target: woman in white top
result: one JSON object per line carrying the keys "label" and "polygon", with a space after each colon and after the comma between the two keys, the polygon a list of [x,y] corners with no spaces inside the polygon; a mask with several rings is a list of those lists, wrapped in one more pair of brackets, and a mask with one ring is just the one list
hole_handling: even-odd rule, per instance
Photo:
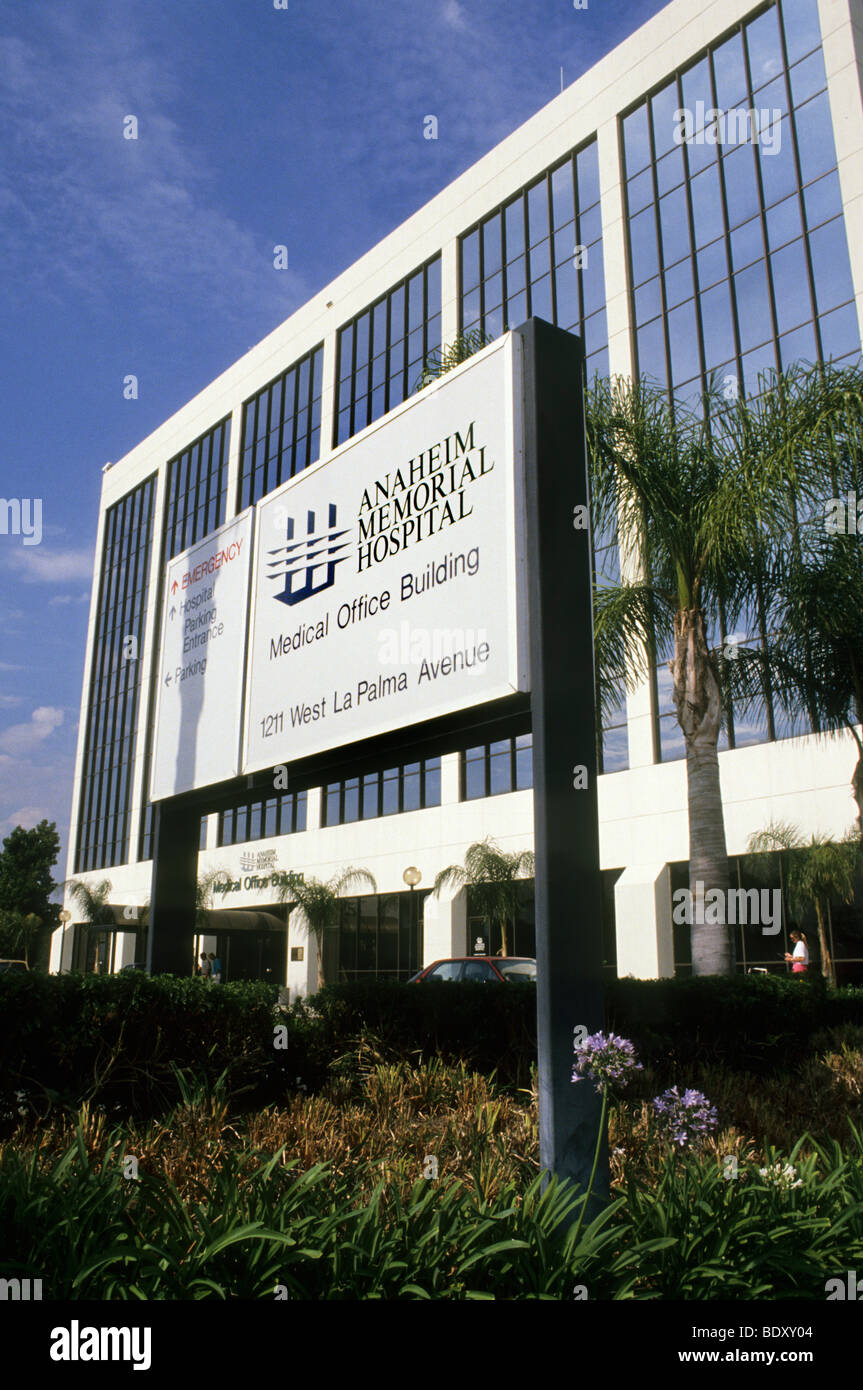
{"label": "woman in white top", "polygon": [[790,934],[791,940],[796,943],[794,947],[793,954],[785,953],[785,960],[792,963],[792,974],[804,974],[808,973],[809,955],[808,945],[804,934],[796,930],[792,930]]}

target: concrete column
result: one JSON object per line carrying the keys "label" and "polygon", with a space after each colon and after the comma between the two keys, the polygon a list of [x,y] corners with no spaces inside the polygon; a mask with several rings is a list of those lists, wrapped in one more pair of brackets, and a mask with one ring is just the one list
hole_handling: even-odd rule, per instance
{"label": "concrete column", "polygon": [[665,978],[674,976],[672,912],[670,866],[654,864],[629,866],[615,884],[615,906],[618,977],[632,976],[643,979]]}
{"label": "concrete column", "polygon": [[[632,321],[628,280],[622,170],[616,116],[599,127],[597,135],[603,238],[603,245],[609,361],[609,375],[632,379],[634,371],[634,325]],[[653,732],[654,713],[651,682],[645,680],[632,692],[626,692],[629,768],[651,765],[654,761]],[[641,558],[636,536],[625,537],[621,527],[620,565],[621,579],[625,581],[639,577],[641,573]]]}
{"label": "concrete column", "polygon": [[306,823],[307,831],[320,830],[322,821],[322,805],[323,789],[319,787],[309,788],[307,795],[307,814]]}
{"label": "concrete column", "polygon": [[819,0],[818,9],[843,208],[860,335],[863,342],[863,0]]}
{"label": "concrete column", "polygon": [[232,410],[227,468],[226,493],[226,522],[232,519],[237,513],[238,484],[240,473],[240,454],[242,438],[243,403],[238,403]]}
{"label": "concrete column", "polygon": [[423,964],[426,965],[437,959],[468,954],[467,931],[467,891],[463,888],[452,894],[444,889],[438,897],[431,895],[425,898],[423,944]]}
{"label": "concrete column", "polygon": [[456,752],[441,756],[441,805],[458,804],[460,789],[459,784],[460,754]]}
{"label": "concrete column", "polygon": [[338,331],[334,328],[325,335],[323,346],[322,379],[320,452],[320,457],[325,457],[332,451],[334,435],[334,423],[336,412],[337,366],[336,357]]}
{"label": "concrete column", "polygon": [[441,327],[441,339],[443,347],[451,345],[459,332],[458,313],[459,309],[458,298],[458,242],[456,237],[444,243],[442,248],[441,259],[442,308]]}

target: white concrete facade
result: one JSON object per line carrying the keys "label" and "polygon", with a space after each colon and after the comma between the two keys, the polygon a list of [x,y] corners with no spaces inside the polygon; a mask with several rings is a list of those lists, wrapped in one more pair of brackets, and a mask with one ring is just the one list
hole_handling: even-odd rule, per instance
{"label": "white concrete facade", "polygon": [[[636,100],[758,8],[751,0],[675,0],[314,297],[104,474],[97,548],[101,555],[106,511],[152,473],[158,472],[137,743],[132,780],[132,855],[147,793],[145,712],[150,703],[161,540],[166,502],[167,462],[227,414],[232,414],[227,519],[235,514],[243,402],[322,341],[324,346],[320,459],[332,451],[337,329],[431,257],[442,255],[442,342],[451,342],[458,330],[458,238],[488,212],[588,138],[597,137],[610,372],[631,375],[633,368],[633,329],[626,263],[620,116]],[[616,887],[618,973],[649,977],[672,974],[669,865],[689,857],[684,762],[654,763],[652,694],[646,685],[628,698],[629,769],[599,778],[601,867],[625,870]],[[506,849],[528,849],[532,840],[532,792],[522,791],[464,803],[458,800],[458,754],[442,759],[442,803],[439,807],[324,829],[320,828],[320,792],[309,794],[306,832],[218,849],[213,816],[200,868],[222,867],[240,876],[240,855],[256,848],[276,848],[280,866],[325,878],[348,863],[370,868],[381,892],[404,892],[403,869],[418,865],[427,888],[442,867],[461,860],[469,843],[490,834]],[[849,785],[857,751],[851,735],[828,740],[803,738],[745,748],[719,754],[729,854],[742,853],[749,834],[774,818],[791,819],[804,832],[844,833],[856,816]],[[819,0],[819,12],[856,302],[863,337],[863,0]],[[469,949],[464,894],[450,901],[427,901],[424,945],[425,961]],[[98,564],[92,591],[67,876],[73,871],[99,579]],[[82,875],[93,881],[111,878],[113,902],[142,902],[150,896],[151,864],[135,862]],[[287,968],[291,996],[315,987],[314,948]],[[63,945],[61,928],[53,943],[51,969],[69,968],[69,944]],[[229,907],[265,906],[260,894],[252,890],[231,896]],[[134,936],[118,939],[117,966],[132,959]],[[291,928],[291,945],[306,945],[302,932]]]}

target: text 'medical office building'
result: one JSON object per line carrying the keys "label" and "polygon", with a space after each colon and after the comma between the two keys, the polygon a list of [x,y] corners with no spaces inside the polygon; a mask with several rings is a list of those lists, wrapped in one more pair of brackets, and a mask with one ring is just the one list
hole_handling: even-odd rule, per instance
{"label": "text 'medical office building'", "polygon": [[[143,956],[135,912],[150,894],[153,812],[147,797],[162,578],[168,561],[370,426],[412,394],[427,356],[474,327],[493,337],[535,315],[582,337],[588,374],[642,374],[694,394],[715,370],[751,390],[760,371],[801,361],[857,359],[863,318],[863,3],[859,0],[675,0],[306,304],[104,475],[78,749],[68,875],[111,880],[115,928],[90,929],[73,919],[54,935],[52,969],[116,969]],[[354,864],[372,871],[378,891],[344,898],[340,925],[326,949],[328,978],[407,977],[433,958],[498,947],[464,893],[428,897],[435,875],[487,834],[508,850],[530,848],[533,834],[531,744],[528,718],[491,731],[487,742],[440,741],[404,761],[364,761],[360,745],[316,779],[292,780],[288,790],[249,794],[202,819],[199,870],[224,872],[211,934],[198,944],[221,955],[227,978],[263,977],[289,984],[292,997],[315,987],[315,952],[302,930],[281,925],[269,875],[290,870],[324,878]],[[603,728],[599,798],[606,962],[610,972],[650,977],[688,969],[688,931],[672,925],[671,893],[685,882],[688,836],[683,746],[666,669],[660,666]],[[790,737],[779,712],[767,706],[758,724],[728,717],[719,757],[732,873],[749,835],[772,819],[793,820],[804,833],[844,834],[856,815],[849,784],[857,752],[851,738]],[[859,916],[852,911],[832,923],[840,981],[860,972]],[[776,962],[783,941],[741,931],[738,966]],[[510,950],[534,954],[530,883]],[[597,549],[596,567],[615,574],[616,545]],[[122,660],[127,636],[137,638],[139,660]],[[412,890],[403,876],[409,866],[423,876]]]}

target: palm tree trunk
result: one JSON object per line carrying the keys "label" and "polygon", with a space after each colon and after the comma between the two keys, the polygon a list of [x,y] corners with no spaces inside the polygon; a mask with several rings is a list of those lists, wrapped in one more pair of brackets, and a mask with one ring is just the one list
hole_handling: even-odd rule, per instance
{"label": "palm tree trunk", "polygon": [[694,911],[691,930],[693,975],[735,974],[735,934],[726,921],[729,878],[717,749],[721,717],[721,698],[719,686],[710,663],[701,609],[679,609],[675,616],[675,654],[671,666],[675,704],[686,747],[690,864],[690,889],[694,906],[703,902],[714,889],[722,893],[720,910]]}
{"label": "palm tree trunk", "polygon": [[508,939],[507,934],[507,918],[505,914],[501,918],[502,949],[501,954],[505,957],[509,955]]}
{"label": "palm tree trunk", "polygon": [[317,988],[319,992],[325,985],[323,956],[324,948],[324,933],[322,929],[316,936],[317,964]]}
{"label": "palm tree trunk", "polygon": [[824,979],[835,986],[835,971],[829,947],[823,901],[820,896],[815,898],[815,906],[818,929],[819,945],[821,960],[821,972]]}

